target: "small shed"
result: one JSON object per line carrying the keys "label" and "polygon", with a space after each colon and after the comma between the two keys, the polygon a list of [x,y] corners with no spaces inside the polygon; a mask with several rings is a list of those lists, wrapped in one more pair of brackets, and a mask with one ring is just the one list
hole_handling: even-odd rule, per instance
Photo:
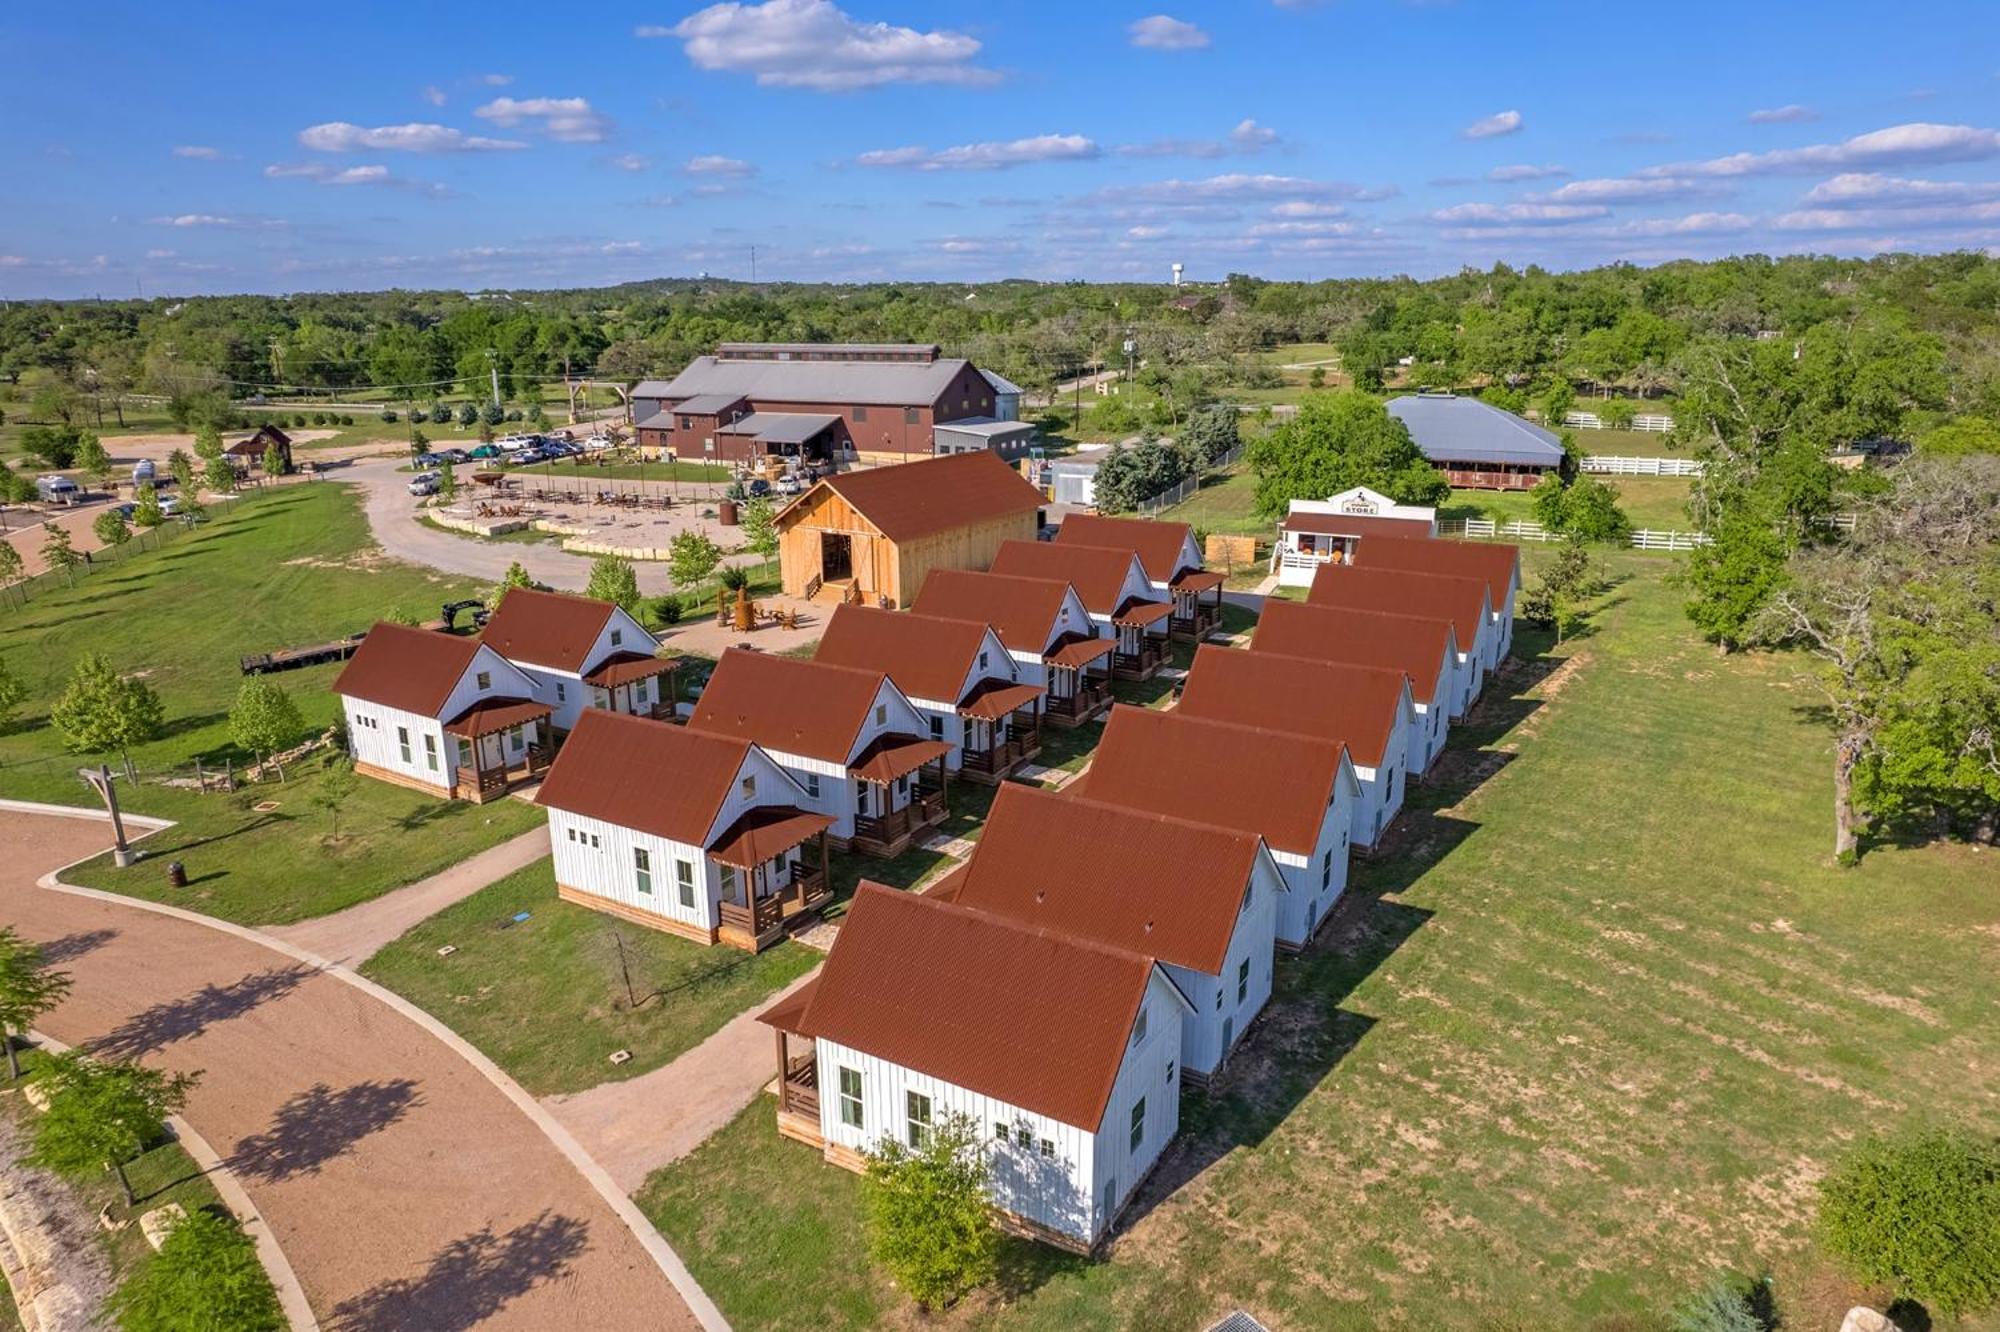
{"label": "small shed", "polygon": [[1040,493],[994,454],[982,451],[847,472],[824,478],[777,514],[783,591],[790,596],[861,601],[898,609],[909,604],[931,569],[986,569],[1004,541],[1034,539],[1039,527]]}
{"label": "small shed", "polygon": [[233,459],[245,459],[251,467],[260,467],[267,447],[275,447],[281,462],[281,473],[289,473],[293,470],[292,439],[276,425],[267,423],[246,438],[226,447],[223,453]]}
{"label": "small shed", "polygon": [[936,424],[933,428],[934,452],[939,455],[989,450],[1010,461],[1026,455],[1039,443],[1039,432],[1032,423],[985,417],[972,417]]}

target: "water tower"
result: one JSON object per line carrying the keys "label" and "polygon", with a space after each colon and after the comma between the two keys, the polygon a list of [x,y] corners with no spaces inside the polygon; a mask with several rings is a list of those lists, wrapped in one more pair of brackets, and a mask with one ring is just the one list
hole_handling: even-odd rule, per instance
{"label": "water tower", "polygon": [[1180,262],[1176,262],[1172,264],[1172,286],[1177,287],[1182,285],[1184,270],[1184,264]]}

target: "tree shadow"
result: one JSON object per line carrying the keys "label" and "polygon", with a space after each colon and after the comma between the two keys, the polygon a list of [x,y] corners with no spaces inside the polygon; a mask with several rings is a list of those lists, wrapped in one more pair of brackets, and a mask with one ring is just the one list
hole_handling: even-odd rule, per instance
{"label": "tree shadow", "polygon": [[93,1054],[114,1059],[131,1059],[201,1035],[211,1027],[243,1016],[265,1003],[284,997],[316,973],[312,968],[297,964],[256,973],[222,986],[210,984],[186,996],[152,1006],[125,1020],[118,1028],[89,1044]]}
{"label": "tree shadow", "polygon": [[456,1239],[435,1254],[422,1274],[385,1282],[334,1307],[329,1327],[340,1332],[384,1332],[423,1329],[427,1332],[464,1332],[493,1317],[518,1297],[560,1277],[585,1250],[589,1226],[578,1219],[546,1212],[498,1236],[487,1226]]}
{"label": "tree shadow", "polygon": [[273,1184],[319,1171],[328,1162],[346,1154],[359,1140],[393,1125],[424,1102],[413,1079],[358,1082],[336,1092],[323,1082],[293,1096],[280,1107],[266,1131],[239,1140],[229,1162],[233,1169]]}
{"label": "tree shadow", "polygon": [[292,821],[292,816],[274,812],[266,812],[228,830],[190,839],[168,846],[148,848],[148,859],[165,860],[217,842],[223,841],[249,833],[271,824]]}
{"label": "tree shadow", "polygon": [[164,724],[155,739],[166,739],[209,727],[227,719],[228,714],[224,712],[214,712],[205,714],[194,714],[172,718]]}
{"label": "tree shadow", "polygon": [[93,951],[120,936],[120,930],[104,928],[73,933],[39,945],[43,965],[54,966],[72,961]]}
{"label": "tree shadow", "polygon": [[461,806],[451,801],[440,798],[415,806],[407,813],[396,818],[394,822],[399,830],[405,832],[419,831],[431,824],[451,817],[460,812],[461,808],[477,808],[473,806]]}

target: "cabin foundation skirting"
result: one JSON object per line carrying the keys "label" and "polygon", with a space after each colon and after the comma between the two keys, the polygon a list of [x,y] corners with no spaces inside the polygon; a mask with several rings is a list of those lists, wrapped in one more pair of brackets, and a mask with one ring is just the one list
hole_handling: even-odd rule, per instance
{"label": "cabin foundation skirting", "polygon": [[353,766],[355,772],[359,775],[445,799],[453,798],[452,790],[440,783],[431,783],[418,778],[357,760]]}
{"label": "cabin foundation skirting", "polygon": [[570,903],[601,912],[635,924],[709,945],[717,943],[716,931],[678,921],[557,882],[558,898]]}

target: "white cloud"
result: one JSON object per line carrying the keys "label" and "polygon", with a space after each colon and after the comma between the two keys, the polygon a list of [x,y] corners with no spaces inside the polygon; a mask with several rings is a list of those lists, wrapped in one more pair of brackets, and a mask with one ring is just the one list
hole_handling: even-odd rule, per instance
{"label": "white cloud", "polygon": [[1244,118],[1229,132],[1229,141],[1241,151],[1253,152],[1275,145],[1279,140],[1278,132],[1250,118]]}
{"label": "white cloud", "polygon": [[171,149],[173,157],[196,160],[218,160],[223,156],[222,151],[212,146],[198,145],[177,145]]}
{"label": "white cloud", "polygon": [[1608,216],[1609,210],[1603,206],[1547,203],[1497,203],[1469,202],[1434,211],[1429,216],[1432,221],[1454,224],[1475,224],[1561,225]]}
{"label": "white cloud", "polygon": [[690,62],[705,70],[751,74],[760,85],[840,92],[897,84],[991,85],[999,80],[997,72],[972,64],[982,44],[970,35],[941,29],[927,32],[904,26],[855,20],[830,0],[765,0],[764,4],[731,0],[703,8],[673,26],[643,25],[634,30],[639,37],[678,37]]}
{"label": "white cloud", "polygon": [[1359,229],[1355,223],[1341,221],[1289,220],[1255,224],[1247,231],[1250,236],[1268,238],[1332,237],[1354,235]]}
{"label": "white cloud", "polygon": [[1542,180],[1570,175],[1566,168],[1555,164],[1536,165],[1532,164],[1514,164],[1495,167],[1487,172],[1486,178],[1491,181],[1504,183]]}
{"label": "white cloud", "polygon": [[1146,240],[1162,238],[1168,234],[1168,228],[1160,226],[1148,225],[1139,225],[1128,228],[1125,234],[1129,239],[1138,240]]}
{"label": "white cloud", "polygon": [[263,174],[267,179],[295,179],[308,180],[324,186],[376,185],[418,191],[436,197],[445,197],[450,191],[442,185],[395,176],[388,167],[379,164],[359,165],[342,169],[324,163],[307,162],[303,163],[275,163],[264,167]]}
{"label": "white cloud", "polygon": [[526,122],[539,122],[539,127],[546,136],[559,142],[582,143],[601,143],[610,133],[610,122],[583,97],[518,99],[501,96],[476,109],[474,114],[503,128],[513,128]]}
{"label": "white cloud", "polygon": [[179,228],[251,229],[278,229],[289,225],[285,221],[273,218],[197,213],[160,216],[149,219],[151,224]]}
{"label": "white cloud", "polygon": [[683,169],[687,174],[745,178],[756,174],[757,168],[746,161],[716,154],[705,154],[693,157],[684,164]]}
{"label": "white cloud", "polygon": [[442,107],[447,101],[447,95],[443,90],[435,85],[427,85],[422,92],[422,97],[433,107]]}
{"label": "white cloud", "polygon": [[1777,107],[1752,110],[1745,119],[1752,124],[1805,123],[1818,120],[1821,116],[1813,108],[1799,104],[1789,104]]}
{"label": "white cloud", "polygon": [[604,161],[609,165],[617,169],[629,172],[642,172],[651,166],[651,159],[640,153],[625,153],[607,157]]}
{"label": "white cloud", "polygon": [[1226,173],[1197,180],[1172,179],[1127,186],[1108,187],[1091,196],[1092,203],[1150,203],[1168,206],[1216,202],[1231,203],[1258,200],[1334,200],[1367,201],[1390,197],[1395,190],[1364,187],[1349,182],[1316,180],[1273,174]]}
{"label": "white cloud", "polygon": [[1523,127],[1523,117],[1519,111],[1510,109],[1476,120],[1462,130],[1462,136],[1469,139],[1482,139],[1507,135],[1517,132]]}
{"label": "white cloud", "polygon": [[1595,178],[1572,181],[1537,197],[1540,201],[1559,203],[1631,203],[1690,197],[1713,191],[1714,187],[1698,181],[1668,177],[1642,178]]}
{"label": "white cloud", "polygon": [[1274,205],[1269,211],[1272,216],[1289,219],[1307,219],[1343,217],[1347,211],[1343,205],[1330,203],[1299,200],[1290,200]]}
{"label": "white cloud", "polygon": [[1187,157],[1201,159],[1216,159],[1234,154],[1254,155],[1278,144],[1281,138],[1277,131],[1246,117],[1220,139],[1195,139],[1167,138],[1120,145],[1114,150],[1122,157]]}
{"label": "white cloud", "polygon": [[1127,29],[1130,42],[1133,46],[1146,49],[1174,51],[1204,49],[1211,45],[1211,37],[1197,25],[1163,14],[1157,14],[1132,22]]}
{"label": "white cloud", "polygon": [[160,260],[174,258],[177,252],[171,249],[156,248],[147,250],[144,257],[149,260]]}
{"label": "white cloud", "polygon": [[1641,236],[1654,236],[1733,233],[1747,230],[1755,224],[1756,218],[1742,213],[1709,211],[1673,218],[1638,219],[1619,224],[1617,231],[1622,234]]}
{"label": "white cloud", "polygon": [[1949,182],[1902,178],[1872,173],[1843,173],[1815,186],[1803,196],[1802,203],[1822,208],[1897,208],[1963,205],[2000,199],[2000,182]]}
{"label": "white cloud", "polygon": [[514,82],[514,76],[509,74],[495,73],[488,73],[480,76],[480,82],[486,86],[499,87],[508,86]]}
{"label": "white cloud", "polygon": [[1778,215],[1771,223],[1779,230],[1835,232],[1889,230],[1916,230],[2000,221],[2000,200],[1980,203],[1914,207],[1861,208],[1843,207],[1796,210]]}
{"label": "white cloud", "polygon": [[971,143],[935,151],[918,146],[864,152],[855,159],[855,165],[878,168],[900,168],[927,171],[962,169],[996,169],[1041,162],[1088,160],[1101,156],[1099,145],[1084,136],[1050,134],[1002,142]]}
{"label": "white cloud", "polygon": [[311,126],[299,133],[297,142],[309,149],[326,152],[352,152],[366,150],[429,153],[518,150],[528,146],[523,142],[468,135],[457,129],[433,123],[414,123],[369,128],[347,122],[336,121]]}
{"label": "white cloud", "polygon": [[1918,122],[1894,126],[1859,135],[1836,144],[1824,144],[1759,153],[1740,153],[1699,161],[1664,165],[1641,170],[1641,176],[1720,177],[1811,173],[1852,167],[1885,166],[1984,160],[2000,155],[2000,130],[1962,125],[1944,125]]}

